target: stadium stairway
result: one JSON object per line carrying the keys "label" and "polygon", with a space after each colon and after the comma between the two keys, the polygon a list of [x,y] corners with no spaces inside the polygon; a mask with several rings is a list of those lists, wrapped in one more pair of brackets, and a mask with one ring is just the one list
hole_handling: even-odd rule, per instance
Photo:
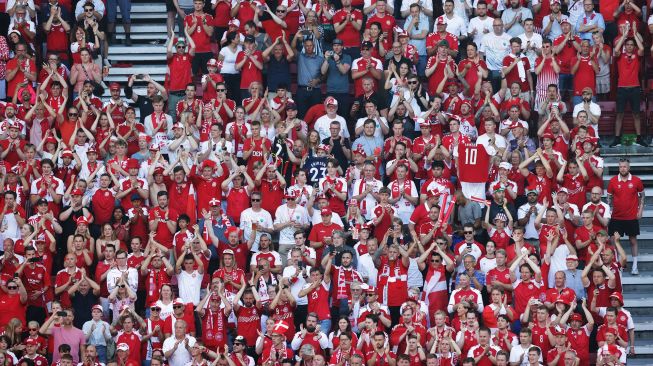
{"label": "stadium stairway", "polygon": [[[119,43],[125,38],[124,29],[121,23],[122,16],[118,13],[118,20],[116,30],[116,37],[119,42],[109,47],[109,59],[112,65],[108,75],[104,80],[107,85],[112,82],[118,82],[124,87],[127,83],[127,78],[133,74],[148,74],[159,83],[163,84],[166,72],[166,54],[165,43],[167,39],[166,22],[167,17],[164,2],[154,2],[150,0],[132,0],[131,19],[132,23],[131,30],[131,38],[133,43],[130,48]],[[145,94],[145,83],[137,81],[134,84],[134,90],[139,94]],[[108,99],[110,95],[107,89],[102,99]],[[124,88],[122,93],[124,97]]]}
{"label": "stadium stairway", "polygon": [[[645,209],[640,224],[641,233],[639,237],[639,251],[638,268],[641,274],[633,277],[630,273],[630,267],[623,271],[622,278],[624,293],[625,308],[631,312],[635,325],[635,334],[636,356],[628,358],[628,365],[653,365],[653,152],[635,147],[609,149],[605,151],[605,162],[604,181],[606,187],[610,178],[618,174],[618,164],[621,157],[628,156],[631,161],[631,172],[643,180],[646,194]],[[628,238],[623,238],[622,244],[628,256],[628,264],[632,263]]]}

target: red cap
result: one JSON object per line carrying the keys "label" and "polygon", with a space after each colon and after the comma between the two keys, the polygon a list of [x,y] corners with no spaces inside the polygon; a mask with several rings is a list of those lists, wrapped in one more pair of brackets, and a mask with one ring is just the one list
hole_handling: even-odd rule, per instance
{"label": "red cap", "polygon": [[323,150],[328,153],[330,150],[330,146],[325,144],[319,144],[316,149],[317,150]]}
{"label": "red cap", "polygon": [[366,291],[368,293],[376,293],[376,288],[372,286],[369,286]]}
{"label": "red cap", "polygon": [[622,293],[618,291],[615,291],[609,296],[612,300],[612,298],[617,299],[620,303],[621,307],[622,306],[624,305],[624,301]]}
{"label": "red cap", "polygon": [[37,345],[40,343],[36,340],[38,339],[28,338],[25,340],[25,344],[28,345]]}
{"label": "red cap", "polygon": [[159,166],[154,169],[153,175],[157,175],[165,173],[164,172],[164,168]]}
{"label": "red cap", "polygon": [[[86,153],[88,154],[92,153],[96,153],[96,154],[98,153],[97,148],[95,145],[95,144],[92,145],[88,147],[90,148],[88,148]],[[55,141],[56,143],[56,140]]]}
{"label": "red cap", "polygon": [[103,311],[103,307],[101,305],[97,304],[93,306],[92,305],[92,310],[98,310],[102,312]]}
{"label": "red cap", "polygon": [[320,212],[322,216],[331,216],[332,214],[332,210],[330,208],[326,207],[324,208],[322,208]]}
{"label": "red cap", "polygon": [[441,16],[436,19],[436,25],[445,25],[447,24],[445,18],[444,20],[444,16]]}
{"label": "red cap", "polygon": [[609,327],[607,327],[606,331],[605,329],[605,334],[612,334],[616,336],[618,335],[618,333],[616,329]]}
{"label": "red cap", "polygon": [[229,226],[225,231],[225,235],[228,236],[232,233],[239,233],[239,231],[238,227],[233,226]]}
{"label": "red cap", "polygon": [[181,298],[175,298],[173,301],[172,305],[174,306],[175,305],[185,305],[185,304]]}
{"label": "red cap", "polygon": [[545,132],[542,136],[541,138],[543,139],[547,138],[553,140],[555,140],[555,138],[553,134],[549,132]]}
{"label": "red cap", "polygon": [[140,168],[140,164],[137,159],[131,158],[127,161],[127,169],[138,169]]}
{"label": "red cap", "polygon": [[285,194],[284,197],[286,199],[295,199],[298,197],[298,193],[296,190],[292,189],[288,189]]}
{"label": "red cap", "polygon": [[62,158],[66,157],[73,158],[73,152],[71,150],[67,149],[62,151],[61,156]]}
{"label": "red cap", "polygon": [[83,195],[83,193],[81,189],[76,188],[72,190],[71,195],[81,195],[79,196]]}
{"label": "red cap", "polygon": [[110,82],[109,89],[112,90],[120,90],[121,88],[120,84],[116,82],[112,82],[111,84]]}
{"label": "red cap", "polygon": [[45,141],[46,144],[51,143],[57,144],[57,140],[54,137],[50,136],[46,138]]}
{"label": "red cap", "polygon": [[77,225],[83,224],[88,225],[89,223],[88,219],[84,216],[78,217],[75,221]]}
{"label": "red cap", "polygon": [[209,202],[209,206],[219,206],[221,205],[221,201],[214,197]]}
{"label": "red cap", "polygon": [[17,108],[16,104],[12,103],[6,103],[5,105],[5,109],[8,108],[10,108],[17,109]]}
{"label": "red cap", "polygon": [[571,321],[578,321],[582,322],[583,320],[583,319],[580,313],[575,313],[571,315],[570,320]]}
{"label": "red cap", "polygon": [[325,100],[325,105],[332,105],[336,106],[338,105],[338,101],[335,98],[331,97],[327,97]]}
{"label": "red cap", "polygon": [[149,308],[159,308],[160,310],[161,306],[156,302],[158,301],[154,301],[149,304]]}
{"label": "red cap", "polygon": [[348,206],[357,206],[358,204],[358,200],[353,198],[348,201]]}

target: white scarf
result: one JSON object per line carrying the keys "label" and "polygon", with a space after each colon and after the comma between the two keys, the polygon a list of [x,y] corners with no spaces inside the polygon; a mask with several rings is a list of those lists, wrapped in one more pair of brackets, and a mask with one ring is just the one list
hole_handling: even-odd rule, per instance
{"label": "white scarf", "polygon": [[[516,67],[517,65],[518,75],[520,79],[522,83],[526,81],[526,72],[523,61],[520,57],[518,61]],[[518,57],[517,56],[512,54],[509,55],[514,59]]]}

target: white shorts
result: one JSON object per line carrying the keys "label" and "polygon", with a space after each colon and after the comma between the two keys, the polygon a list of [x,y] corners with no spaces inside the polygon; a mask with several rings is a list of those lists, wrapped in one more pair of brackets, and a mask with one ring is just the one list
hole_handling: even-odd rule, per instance
{"label": "white shorts", "polygon": [[464,182],[460,181],[461,189],[463,194],[467,199],[471,199],[473,197],[484,199],[486,199],[486,194],[485,189],[486,183],[476,183]]}

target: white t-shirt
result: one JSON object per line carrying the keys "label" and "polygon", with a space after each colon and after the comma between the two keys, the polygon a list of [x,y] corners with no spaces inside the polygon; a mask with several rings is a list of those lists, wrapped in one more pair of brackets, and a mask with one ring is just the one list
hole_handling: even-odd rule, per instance
{"label": "white t-shirt", "polygon": [[[528,361],[528,356],[527,352],[533,345],[532,344],[524,348],[520,345],[514,346],[511,349],[509,361],[510,364],[515,363],[519,363],[519,365],[520,366],[528,366],[529,362]],[[520,363],[519,362],[521,355],[525,355]],[[538,361],[542,362],[542,356],[541,354]]]}
{"label": "white t-shirt", "polygon": [[193,305],[197,305],[200,301],[200,297],[201,283],[203,278],[203,274],[201,274],[196,270],[190,273],[183,270],[177,274],[177,278],[179,291],[179,297],[186,303],[193,303]]}
{"label": "white t-shirt", "polygon": [[[484,146],[488,155],[493,156],[497,154],[497,152],[494,147],[490,146],[490,137],[487,133],[478,137],[476,143]],[[494,139],[494,145],[499,149],[503,148],[507,148],[507,141],[504,137],[497,133],[491,138]]]}
{"label": "white t-shirt", "polygon": [[[260,211],[256,212],[251,208],[248,208],[241,213],[240,220],[240,229],[243,230],[243,240],[248,241],[252,231],[252,223],[257,222],[259,227],[262,227],[268,229],[273,229],[273,223],[272,218],[269,212],[261,208]],[[257,230],[257,235],[252,247],[251,251],[258,252],[259,248],[259,241],[262,234],[261,230]]]}
{"label": "white t-shirt", "polygon": [[[300,224],[305,225],[309,224],[307,209],[299,205],[298,205],[292,210],[288,208],[287,204],[285,204],[276,208],[274,224],[279,224],[286,223],[292,220]],[[292,245],[294,244],[294,234],[298,228],[291,226],[289,226],[282,229],[279,233],[279,244]]]}
{"label": "white t-shirt", "polygon": [[318,133],[320,137],[320,142],[325,139],[331,137],[330,129],[330,125],[332,121],[339,121],[341,129],[340,132],[340,136],[346,138],[350,138],[350,134],[349,134],[346,121],[343,117],[338,115],[334,118],[330,118],[329,116],[325,114],[317,119],[314,125],[314,128]]}
{"label": "white t-shirt", "polygon": [[[290,282],[290,289],[293,296],[296,299],[297,305],[308,305],[308,300],[306,296],[302,297],[299,297],[299,293],[304,287],[307,283],[305,278],[300,273],[297,277],[295,282]],[[297,271],[297,267],[289,265],[283,269],[282,278],[286,278],[290,279]],[[310,273],[311,266],[306,266],[305,270],[308,277]]]}
{"label": "white t-shirt", "polygon": [[504,57],[508,55],[510,51],[510,35],[504,32],[502,35],[498,35],[491,33],[486,34],[482,39],[479,51],[485,55],[487,65],[489,70],[500,71],[502,67]]}
{"label": "white t-shirt", "polygon": [[445,21],[446,25],[446,31],[458,37],[462,35],[467,35],[467,31],[466,20],[460,16],[454,13],[450,20],[446,15],[442,15],[442,17]]}
{"label": "white t-shirt", "polygon": [[[379,117],[374,119],[376,123],[374,136],[379,138],[383,140],[384,138],[383,133],[381,127],[381,123],[383,123],[387,128],[388,124],[387,119],[384,117],[379,116]],[[359,118],[356,123],[355,128],[356,129],[363,126],[365,121],[369,119],[368,117],[362,117],[364,118]]]}
{"label": "white t-shirt", "polygon": [[353,187],[352,192],[352,196],[356,196],[361,194],[361,190],[365,190],[367,185],[373,187],[370,193],[366,195],[363,199],[359,200],[359,206],[362,215],[366,220],[370,220],[372,216],[372,210],[378,203],[377,201],[371,193],[378,193],[381,187],[383,187],[383,183],[378,180],[373,178],[372,182],[367,182],[364,178],[355,181]]}
{"label": "white t-shirt", "polygon": [[[221,49],[219,53],[223,58],[223,65],[221,69],[221,74],[238,74],[239,72],[235,67],[237,54],[242,50],[241,45],[238,45],[235,52],[231,52],[230,48],[225,46]],[[240,40],[243,41],[244,37]]]}
{"label": "white t-shirt", "polygon": [[[485,34],[489,34],[492,30],[493,26],[493,18],[486,16],[485,20],[478,17],[472,18],[469,22],[467,33],[470,34],[476,29],[476,33],[474,36],[473,40],[477,47],[481,45],[482,40]],[[489,33],[483,33],[486,29]]]}
{"label": "white t-shirt", "polygon": [[[177,348],[168,359],[169,366],[184,366],[193,359],[189,351],[183,345],[181,342]],[[175,336],[171,336],[163,342],[162,349],[164,353],[171,351],[174,347],[176,342]],[[188,339],[188,346],[191,347],[195,345],[196,339],[189,335],[184,336]]]}

